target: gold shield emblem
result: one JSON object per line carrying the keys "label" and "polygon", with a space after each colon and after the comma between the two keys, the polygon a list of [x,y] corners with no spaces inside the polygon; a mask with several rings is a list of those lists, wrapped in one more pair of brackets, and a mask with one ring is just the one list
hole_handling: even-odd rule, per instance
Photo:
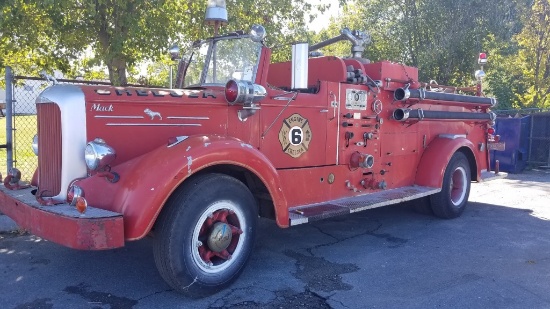
{"label": "gold shield emblem", "polygon": [[296,113],[283,120],[282,126],[279,133],[279,140],[282,147],[283,151],[292,157],[297,158],[307,151],[312,138],[312,132],[308,120],[299,114]]}

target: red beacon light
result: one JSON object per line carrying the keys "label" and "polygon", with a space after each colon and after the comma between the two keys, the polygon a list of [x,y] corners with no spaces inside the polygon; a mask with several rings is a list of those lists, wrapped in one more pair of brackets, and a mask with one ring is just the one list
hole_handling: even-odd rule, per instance
{"label": "red beacon light", "polygon": [[481,65],[485,65],[487,62],[487,54],[485,53],[480,53],[478,59],[478,64]]}
{"label": "red beacon light", "polygon": [[260,101],[267,95],[266,89],[262,86],[249,81],[230,79],[226,84],[224,93],[227,102],[231,105],[238,103],[242,104],[246,107],[253,107],[255,103]]}

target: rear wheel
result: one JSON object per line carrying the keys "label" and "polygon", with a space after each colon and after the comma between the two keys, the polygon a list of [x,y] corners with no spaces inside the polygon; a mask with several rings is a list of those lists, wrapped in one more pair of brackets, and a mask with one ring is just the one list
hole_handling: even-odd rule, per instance
{"label": "rear wheel", "polygon": [[253,248],[257,218],[257,207],[253,196],[246,186],[234,178],[221,174],[210,174],[196,177],[180,188],[168,202],[155,227],[159,230],[155,240],[154,249],[155,261],[160,274],[171,287],[178,291],[193,297],[199,297],[211,294],[225,287],[235,280],[243,269]]}
{"label": "rear wheel", "polygon": [[431,207],[434,213],[438,217],[448,219],[459,217],[464,210],[468,201],[471,183],[471,174],[469,162],[465,155],[461,152],[456,152],[451,158],[445,172],[441,192],[430,196]]}

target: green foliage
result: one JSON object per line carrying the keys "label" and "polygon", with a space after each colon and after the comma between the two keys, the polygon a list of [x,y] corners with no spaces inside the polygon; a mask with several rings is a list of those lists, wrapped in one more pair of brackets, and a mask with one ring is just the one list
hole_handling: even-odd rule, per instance
{"label": "green foliage", "polygon": [[[393,1],[373,0],[371,1],[352,1],[346,7],[342,16],[325,32],[334,35],[341,26],[366,30],[372,35],[373,43],[366,49],[365,56],[373,60],[392,60],[419,67],[421,80],[427,81],[433,79],[442,84],[469,84],[473,82],[472,74],[477,69],[476,56],[482,49],[482,42],[487,35],[492,34],[502,40],[509,39],[517,28],[515,4],[515,0],[491,1],[465,0],[461,1],[447,0],[397,0]],[[336,51],[342,53],[342,47],[335,47]],[[321,37],[328,36],[322,32]]]}
{"label": "green foliage", "polygon": [[3,75],[5,66],[11,65],[18,74],[30,74],[37,75],[40,70],[44,68],[57,68],[63,71],[69,70],[70,62],[74,57],[74,46],[66,37],[62,36],[59,40],[68,42],[62,49],[56,44],[54,32],[51,25],[57,16],[49,16],[45,10],[42,10],[42,5],[47,6],[51,6],[50,2],[46,1],[42,4],[29,1],[19,0],[7,0],[2,2],[0,9],[0,24],[2,31],[0,34],[0,69]]}
{"label": "green foliage", "polygon": [[536,0],[531,5],[520,7],[518,11],[518,32],[509,40],[499,40],[494,37],[488,36],[483,45],[488,49],[491,62],[491,68],[486,80],[489,86],[488,91],[499,99],[499,109],[522,108],[550,108],[550,42],[549,38],[550,28],[550,6],[548,0]]}
{"label": "green foliage", "polygon": [[499,102],[498,109],[511,109],[523,107],[517,94],[526,85],[522,79],[522,74],[515,63],[515,55],[518,49],[517,45],[512,42],[506,42],[497,40],[493,35],[489,35],[484,42],[485,49],[490,59],[490,64],[487,76],[484,81],[485,91],[497,97]]}
{"label": "green foliage", "polygon": [[[484,84],[487,94],[497,96],[500,109],[528,107],[550,107],[550,0],[390,0],[339,0],[344,12],[331,21],[325,30],[309,31],[306,26],[315,16],[316,12],[323,12],[331,8],[321,0],[226,0],[230,23],[220,28],[220,33],[249,29],[252,24],[264,24],[268,34],[266,45],[273,47],[272,61],[288,60],[290,56],[290,44],[299,41],[307,41],[313,44],[338,35],[343,27],[368,31],[374,41],[366,49],[364,56],[374,61],[391,60],[419,67],[421,81],[435,80],[441,84],[468,86],[474,84],[473,73],[478,67],[476,60],[479,51],[487,51],[490,63],[484,68],[487,74]],[[12,66],[17,74],[37,75],[40,70],[60,70],[69,77],[82,76],[86,79],[110,79],[114,84],[139,83],[161,86],[168,85],[170,66],[176,67],[166,54],[166,49],[173,44],[181,45],[183,52],[192,41],[214,35],[214,27],[204,26],[205,1],[161,0],[44,0],[40,1],[18,0],[5,0],[0,3],[0,74],[6,65]],[[350,56],[350,42],[343,42],[323,48],[323,53],[341,56]],[[147,62],[147,76],[141,76],[138,63]]]}
{"label": "green foliage", "polygon": [[[9,64],[20,74],[37,74],[41,69],[58,70],[75,76],[80,75],[102,77],[101,70],[98,65],[107,66],[109,78],[116,85],[128,84],[127,70],[135,71],[135,65],[147,59],[154,61],[166,62],[165,51],[173,43],[187,42],[213,35],[213,29],[203,25],[206,1],[163,0],[97,0],[93,1],[55,0],[32,1],[22,0],[4,0],[0,6],[1,14],[0,25],[3,30],[0,37],[1,68]],[[253,23],[260,23],[266,26],[272,43],[288,42],[292,34],[300,29],[305,29],[303,16],[313,7],[304,1],[282,0],[227,0],[229,23],[222,31],[231,31],[250,28]],[[84,61],[77,60],[90,54],[95,56]],[[130,82],[138,79],[130,75]],[[321,10],[325,9],[324,5],[318,4]]]}
{"label": "green foliage", "polygon": [[550,107],[550,0],[535,0],[530,10],[527,10],[522,18],[524,26],[520,33],[514,37],[520,48],[518,54],[519,66],[524,76],[526,83],[529,87],[525,93],[520,94],[521,99],[527,107],[535,107],[546,108]]}

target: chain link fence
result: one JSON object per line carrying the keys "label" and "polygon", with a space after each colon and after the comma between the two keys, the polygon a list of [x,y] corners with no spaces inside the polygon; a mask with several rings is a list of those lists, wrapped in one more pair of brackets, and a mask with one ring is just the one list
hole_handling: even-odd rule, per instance
{"label": "chain link fence", "polygon": [[[0,150],[0,172],[5,175],[11,167],[15,167],[21,171],[22,176],[22,180],[30,181],[37,167],[38,160],[32,149],[32,142],[33,138],[37,133],[36,109],[35,100],[44,89],[53,84],[53,81],[49,81],[43,78],[15,75],[11,68],[6,67],[6,92],[5,105],[0,119],[0,123],[5,130],[0,136],[0,143],[5,150]],[[111,85],[107,82],[61,79],[56,79],[57,83],[70,84],[105,85]]]}

